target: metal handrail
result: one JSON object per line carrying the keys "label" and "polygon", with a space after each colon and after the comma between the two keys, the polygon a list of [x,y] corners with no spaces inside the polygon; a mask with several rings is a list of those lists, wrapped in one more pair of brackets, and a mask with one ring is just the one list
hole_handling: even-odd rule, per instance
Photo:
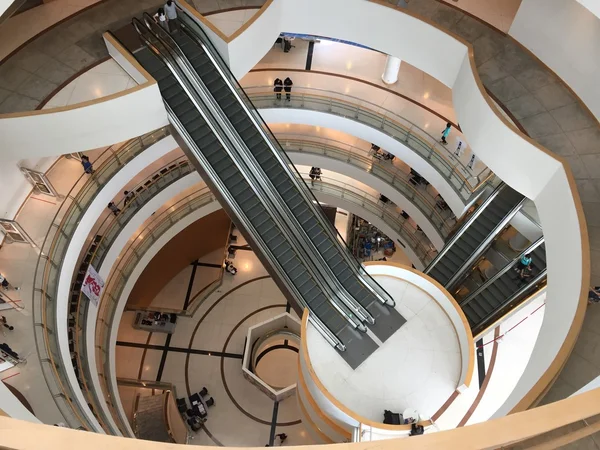
{"label": "metal handrail", "polygon": [[[225,135],[218,139],[223,143],[227,141],[232,144],[237,152],[237,158],[232,158],[242,173],[246,173],[246,178],[253,180],[250,184],[254,186],[259,186],[264,196],[258,196],[268,203],[267,209],[276,213],[282,213],[272,216],[280,229],[285,231],[287,238],[296,241],[295,249],[305,253],[297,254],[306,262],[313,263],[318,267],[313,272],[314,278],[320,278],[321,287],[328,285],[332,295],[328,300],[333,304],[341,300],[341,304],[335,305],[337,310],[342,310],[354,327],[366,333],[366,328],[361,322],[374,323],[374,319],[370,313],[351,296],[345,290],[315,246],[272,184],[267,181],[268,177],[252,155],[247,145],[231,124],[225,114],[195,71],[178,45],[169,34],[156,24],[150,16],[144,13],[144,22],[147,26],[175,56],[179,66],[185,73],[196,92],[203,100],[207,111],[204,115],[206,119],[211,118],[219,123],[219,130],[215,133],[219,138],[220,131]],[[358,316],[359,323],[353,316]],[[311,270],[307,263],[307,269]],[[282,208],[288,211],[283,212]]]}
{"label": "metal handrail", "polygon": [[[448,223],[448,221],[455,222],[455,217],[452,213],[449,218],[444,218],[437,209],[438,207],[433,197],[428,198],[421,192],[409,181],[410,175],[398,168],[395,171],[390,169],[392,163],[386,164],[375,160],[371,157],[361,155],[354,152],[352,150],[346,151],[338,147],[331,146],[323,143],[313,141],[285,139],[285,135],[278,134],[278,136],[286,145],[286,152],[308,152],[316,154],[329,155],[332,153],[343,156],[345,162],[349,163],[361,168],[367,167],[367,172],[393,186],[397,186],[396,182],[400,184],[407,193],[403,192],[424,215],[429,219],[434,227],[442,236],[446,236],[450,233],[453,223]],[[378,174],[378,171],[388,174],[391,180],[384,178]],[[369,153],[352,146],[348,146],[352,149],[355,149],[366,155]],[[292,143],[291,147],[286,144]],[[436,222],[432,219],[437,218]],[[425,207],[419,205],[422,203]],[[398,186],[397,189],[402,191]],[[419,199],[418,203],[415,199]],[[429,211],[424,208],[427,207]]]}
{"label": "metal handrail", "polygon": [[496,238],[503,228],[507,226],[512,219],[522,207],[527,197],[523,197],[519,203],[511,209],[505,217],[494,227],[490,233],[484,240],[467,259],[463,264],[453,275],[450,280],[446,283],[445,287],[450,291],[453,286],[464,274],[464,273],[470,269],[478,258],[486,251],[488,247]]}
{"label": "metal handrail", "polygon": [[[278,211],[277,206],[265,186],[265,180],[258,177],[254,171],[248,171],[242,164],[248,164],[248,159],[244,153],[243,146],[237,142],[234,133],[225,125],[227,121],[222,118],[218,127],[213,124],[211,120],[216,120],[222,112],[203,84],[195,75],[194,69],[190,67],[185,57],[177,45],[176,49],[164,42],[160,35],[171,36],[158,27],[155,34],[149,29],[145,31],[140,29],[141,23],[134,18],[133,22],[138,32],[144,40],[149,41],[143,33],[151,33],[153,38],[161,45],[162,49],[158,49],[151,43],[152,47],[160,58],[169,58],[168,67],[215,135],[240,171],[253,180],[249,185],[261,199],[262,197],[256,188],[260,187],[272,204],[267,209],[274,212]],[[337,292],[331,287],[338,279],[324,277],[321,272],[311,266],[311,258],[307,255],[297,254],[305,263],[305,267],[311,275],[326,292],[329,303],[356,329],[366,332],[366,327],[362,323],[362,319],[357,320],[346,304],[338,302],[339,291]],[[284,225],[285,215],[279,216],[272,214],[272,218],[281,230],[287,229]],[[149,16],[144,16],[147,27],[153,29],[156,25]],[[227,143],[232,143],[239,152],[235,155],[231,154],[233,149]],[[287,230],[296,238],[296,230],[292,229]],[[184,71],[184,78],[179,71]],[[301,243],[299,249],[303,248]]]}
{"label": "metal handrail", "polygon": [[462,225],[456,233],[445,244],[444,248],[440,251],[435,259],[425,268],[424,273],[429,274],[432,269],[437,265],[442,258],[466,231],[475,220],[483,213],[485,209],[500,193],[506,186],[504,183],[501,183],[477,209],[471,215]]}
{"label": "metal handrail", "polygon": [[[401,142],[430,161],[434,158],[442,164],[442,169],[433,163],[432,165],[443,177],[449,180],[452,187],[464,200],[468,199],[484,185],[494,174],[487,168],[476,174],[471,173],[467,167],[441,144],[439,139],[435,138],[415,124],[393,112],[381,106],[347,94],[328,90],[310,87],[294,86],[291,103],[274,101],[272,86],[245,86],[244,88],[250,100],[254,103],[266,100],[265,108],[281,107],[283,108],[294,107],[294,103],[302,108],[308,107],[311,100],[326,107],[328,112],[357,120],[361,117],[361,112],[373,120],[368,125],[375,126],[390,135],[389,129],[392,128],[401,133]],[[417,144],[428,149],[424,154],[410,144]],[[458,177],[457,183],[453,181],[453,177]],[[468,179],[474,179],[476,183],[471,183]],[[336,107],[344,112],[336,112]]]}
{"label": "metal handrail", "polygon": [[[121,219],[128,211],[134,211],[145,204],[139,202],[140,196],[137,194],[127,205],[123,205],[125,197],[115,204],[124,207],[117,217],[109,213],[96,230],[90,234],[95,235],[101,233],[102,237],[91,254],[90,264],[93,265],[99,253],[101,261],[104,257],[111,244],[119,233],[112,234],[112,230],[123,228],[127,221],[132,218],[133,214],[129,215],[124,223]],[[132,188],[131,192],[136,192],[141,187],[146,191],[161,182],[178,169],[180,176],[190,174],[191,170],[181,172],[182,167],[190,168],[187,158],[179,157],[155,171],[153,176],[147,178]],[[77,311],[75,315],[75,330],[84,330],[80,322],[87,323],[88,303],[83,301],[83,293],[79,291]],[[91,403],[98,405],[97,393],[92,391],[88,388],[86,378],[83,376],[84,394]],[[82,364],[81,352],[77,351],[77,362],[80,373],[87,371],[88,366]],[[79,349],[83,349],[83,353],[87,353],[85,345],[79,345],[80,335],[78,331],[75,335],[75,346]],[[119,425],[119,416],[113,409],[109,408],[113,417],[123,434],[123,424]],[[93,240],[82,255],[89,256]],[[81,338],[85,343],[85,332]],[[99,269],[98,265],[94,266]],[[173,182],[180,178],[176,178]]]}
{"label": "metal handrail", "polygon": [[[188,30],[186,21],[182,20],[182,27],[204,50],[207,56],[213,63],[216,69],[221,75],[235,97],[270,148],[274,157],[281,163],[281,167],[294,179],[293,175],[297,175],[297,171],[288,156],[283,150],[262,118],[230,70],[228,65],[223,60],[220,54],[201,28],[190,18],[187,11],[183,11],[182,16],[188,19],[194,28]],[[367,272],[356,258],[348,252],[342,251],[341,255],[356,273],[363,286],[372,292],[375,297],[384,303],[395,304],[393,299]],[[326,225],[327,221],[321,209],[315,206],[316,200],[310,191],[300,184],[296,184],[299,193],[305,200],[308,207],[319,220],[322,231],[328,235],[333,241],[339,240],[347,247],[339,232]],[[207,47],[211,47],[211,51],[207,51]]]}
{"label": "metal handrail", "polygon": [[489,279],[471,294],[463,300],[459,302],[460,306],[463,307],[470,303],[474,298],[493,284],[503,275],[509,271],[513,267],[514,267],[521,258],[523,256],[530,253],[544,243],[544,237],[542,236],[532,244],[520,253],[512,260],[507,263],[501,270]]}
{"label": "metal handrail", "polygon": [[547,275],[547,268],[544,268],[535,278],[516,292],[497,308],[493,311],[489,313],[484,317],[472,328],[481,328],[486,324],[500,311],[505,307],[509,305],[520,297],[533,287],[544,280]]}

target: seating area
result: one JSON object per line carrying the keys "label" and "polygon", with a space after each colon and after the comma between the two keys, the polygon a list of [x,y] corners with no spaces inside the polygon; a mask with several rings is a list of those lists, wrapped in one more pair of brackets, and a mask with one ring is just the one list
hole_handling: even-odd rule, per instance
{"label": "seating area", "polygon": [[177,409],[183,416],[184,420],[193,431],[197,431],[201,428],[203,423],[208,419],[208,408],[215,405],[213,397],[204,398],[209,394],[207,387],[203,387],[200,392],[192,394],[187,400],[185,397],[176,399]]}

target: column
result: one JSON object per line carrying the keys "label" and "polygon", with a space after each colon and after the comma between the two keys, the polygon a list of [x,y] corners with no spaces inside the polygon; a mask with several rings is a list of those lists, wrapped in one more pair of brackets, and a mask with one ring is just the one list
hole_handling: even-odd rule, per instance
{"label": "column", "polygon": [[382,79],[384,83],[388,84],[392,84],[396,83],[398,79],[398,75],[401,63],[401,59],[388,55],[386,61],[384,71],[382,75]]}

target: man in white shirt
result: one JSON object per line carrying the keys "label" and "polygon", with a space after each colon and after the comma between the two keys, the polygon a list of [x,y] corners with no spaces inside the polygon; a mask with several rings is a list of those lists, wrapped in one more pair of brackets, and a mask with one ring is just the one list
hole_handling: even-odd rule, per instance
{"label": "man in white shirt", "polygon": [[172,0],[167,0],[166,5],[165,3],[164,8],[168,21],[169,28],[171,33],[177,31],[178,27],[177,14],[176,3]]}

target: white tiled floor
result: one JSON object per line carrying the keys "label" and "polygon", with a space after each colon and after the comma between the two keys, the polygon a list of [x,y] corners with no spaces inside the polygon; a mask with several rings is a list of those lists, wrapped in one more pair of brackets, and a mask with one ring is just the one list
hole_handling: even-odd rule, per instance
{"label": "white tiled floor", "polygon": [[42,109],[48,109],[81,103],[86,101],[104,97],[136,86],[137,84],[114,60],[109,59],[86,72],[74,80],[57,93]]}
{"label": "white tiled floor", "polygon": [[[248,327],[285,311],[286,300],[270,278],[254,281],[258,277],[266,276],[266,272],[252,251],[238,250],[233,261],[239,271],[236,277],[226,274],[221,287],[201,304],[192,317],[180,317],[175,332],[172,336],[170,346],[206,350],[211,352],[242,353]],[[197,392],[205,385],[215,401],[215,407],[210,408],[206,427],[217,440],[227,446],[264,446],[269,440],[270,425],[273,409],[273,402],[243,377],[240,359],[194,354],[190,354],[187,369],[190,393]],[[186,354],[172,351],[167,354],[161,381],[172,383],[180,396],[187,396],[186,375]],[[140,369],[142,349],[117,346],[117,376],[137,379]],[[148,333],[132,330],[133,311],[123,315],[119,330],[118,341],[146,343]],[[148,350],[142,368],[142,379],[154,381],[163,351]],[[277,426],[277,432],[284,432],[289,435],[288,441],[292,446],[311,442],[302,425]],[[279,404],[278,423],[293,422],[299,419],[295,398],[291,397]],[[190,268],[182,270],[181,281],[170,287],[170,295],[174,300],[185,295],[189,281]],[[191,445],[217,445],[206,433],[202,431],[194,434]],[[221,372],[232,396],[242,409],[268,424],[257,422],[240,411],[227,394]],[[250,280],[250,282],[221,299],[223,295]],[[240,236],[236,245],[244,245],[246,241]],[[264,307],[268,308],[243,320],[247,316]],[[192,334],[201,318],[201,323],[191,341]],[[231,427],[232,423],[237,425],[234,433]]]}
{"label": "white tiled floor", "polygon": [[354,372],[312,326],[307,335],[309,356],[317,376],[333,396],[351,410],[372,420],[382,421],[383,409],[401,412],[408,408],[416,409],[420,414],[431,417],[456,389],[461,369],[461,355],[456,331],[445,313],[430,295],[413,285],[393,277],[375,276],[376,281],[392,294],[397,302],[397,309],[407,321],[404,325],[364,362]]}

